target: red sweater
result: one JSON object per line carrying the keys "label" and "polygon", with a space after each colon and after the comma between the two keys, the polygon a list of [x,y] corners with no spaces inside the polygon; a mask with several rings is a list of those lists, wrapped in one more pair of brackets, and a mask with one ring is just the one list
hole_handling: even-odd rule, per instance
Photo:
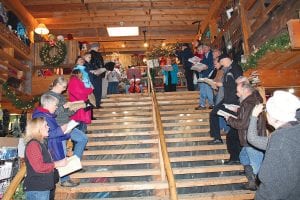
{"label": "red sweater", "polygon": [[30,142],[26,149],[26,155],[29,162],[33,169],[38,173],[49,173],[53,171],[54,169],[54,163],[46,163],[43,161],[42,152],[40,146],[37,142]]}

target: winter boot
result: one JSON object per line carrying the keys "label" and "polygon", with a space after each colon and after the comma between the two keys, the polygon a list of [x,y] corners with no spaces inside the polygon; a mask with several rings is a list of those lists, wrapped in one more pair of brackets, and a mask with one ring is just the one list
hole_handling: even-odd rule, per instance
{"label": "winter boot", "polygon": [[255,176],[253,172],[253,168],[249,165],[245,165],[247,166],[244,166],[245,174],[248,180],[248,183],[245,184],[245,189],[251,190],[254,191],[257,189],[256,185],[256,181]]}

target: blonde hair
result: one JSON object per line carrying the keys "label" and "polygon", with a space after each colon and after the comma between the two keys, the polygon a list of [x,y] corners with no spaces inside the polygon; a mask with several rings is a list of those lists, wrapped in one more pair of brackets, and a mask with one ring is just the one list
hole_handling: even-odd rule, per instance
{"label": "blonde hair", "polygon": [[45,123],[45,119],[41,117],[40,117],[28,121],[27,123],[25,137],[24,139],[27,144],[30,140],[35,139],[41,142],[43,141],[43,136],[41,132],[41,128],[44,124]]}
{"label": "blonde hair", "polygon": [[49,90],[53,89],[53,87],[54,87],[58,84],[66,84],[69,82],[63,77],[65,76],[60,76],[58,77],[53,81],[49,87]]}

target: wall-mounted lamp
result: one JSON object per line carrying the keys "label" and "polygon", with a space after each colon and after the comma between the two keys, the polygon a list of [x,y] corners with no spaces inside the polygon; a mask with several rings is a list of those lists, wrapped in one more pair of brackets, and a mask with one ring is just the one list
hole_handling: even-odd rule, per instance
{"label": "wall-mounted lamp", "polygon": [[127,47],[126,46],[125,42],[120,46],[123,48]]}
{"label": "wall-mounted lamp", "polygon": [[166,46],[166,43],[164,42],[162,42],[161,46],[164,47]]}
{"label": "wall-mounted lamp", "polygon": [[144,47],[148,47],[149,46],[146,40],[146,30],[143,31],[144,39]]}
{"label": "wall-mounted lamp", "polygon": [[35,28],[34,32],[35,30],[35,33],[42,35],[47,35],[49,33],[49,29],[47,28],[45,24],[41,23]]}

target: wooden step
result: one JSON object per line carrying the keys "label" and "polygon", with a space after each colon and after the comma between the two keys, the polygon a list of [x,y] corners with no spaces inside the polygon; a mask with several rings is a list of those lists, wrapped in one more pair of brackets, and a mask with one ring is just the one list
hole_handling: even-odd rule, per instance
{"label": "wooden step", "polygon": [[189,116],[192,114],[198,114],[209,115],[209,114],[211,110],[196,110],[193,108],[194,109],[182,110],[176,110],[176,109],[169,111],[160,111],[160,113],[162,116],[167,115],[178,115],[182,114],[184,117],[184,115]]}
{"label": "wooden step", "polygon": [[111,98],[101,99],[101,102],[104,104],[109,103],[124,102],[128,102],[145,101],[150,101],[151,103],[151,97],[149,96],[139,96],[135,97],[127,96],[129,97],[126,96],[122,97],[117,97]]}
{"label": "wooden step", "polygon": [[197,104],[191,104],[187,105],[162,105],[162,106],[160,105],[159,107],[160,111],[171,110],[177,110],[184,109],[195,110],[195,106],[196,107],[199,105]]}
{"label": "wooden step", "polygon": [[152,164],[159,163],[159,161],[158,159],[144,158],[139,158],[137,159],[113,159],[95,160],[82,160],[81,162],[83,166],[105,166],[116,165],[120,165],[143,164]]}
{"label": "wooden step", "polygon": [[152,124],[136,124],[124,125],[118,124],[120,125],[91,125],[87,127],[88,132],[89,131],[94,130],[102,130],[119,129],[134,129],[145,128],[149,128],[153,129],[154,127],[154,125]]}
{"label": "wooden step", "polygon": [[83,155],[113,155],[135,154],[153,153],[158,153],[158,148],[140,148],[136,149],[132,148],[134,149],[119,149],[101,150],[88,150],[83,153]]}
{"label": "wooden step", "polygon": [[160,104],[160,101],[167,100],[171,100],[169,99],[176,100],[183,100],[194,99],[198,99],[199,101],[199,94],[190,94],[186,95],[172,95],[170,99],[170,96],[157,96],[157,99]]}
{"label": "wooden step", "polygon": [[150,111],[143,110],[142,112],[132,111],[128,111],[114,112],[116,111],[108,112],[102,112],[99,110],[93,113],[94,117],[98,118],[97,119],[101,118],[114,117],[125,117],[129,116],[131,117],[136,116],[140,117],[147,116],[152,116],[152,111],[148,110]]}
{"label": "wooden step", "polygon": [[165,181],[146,181],[144,182],[124,182],[104,183],[81,183],[79,186],[67,188],[59,186],[55,189],[59,192],[78,193],[102,192],[123,191],[142,190],[163,189],[167,189],[169,184]]}
{"label": "wooden step", "polygon": [[[242,200],[240,199],[246,200],[250,200],[254,199],[255,193],[254,191],[246,190],[237,190],[233,191],[224,191],[218,192],[202,193],[182,194],[178,195],[178,199],[181,200]],[[169,197],[161,197],[149,196],[146,196],[142,197],[134,197],[114,198],[104,198],[107,200],[141,200],[141,198],[144,200],[169,200]],[[93,199],[96,200],[103,200],[101,199]],[[80,200],[85,200],[83,199],[77,199]]]}
{"label": "wooden step", "polygon": [[244,176],[226,176],[224,177],[214,177],[210,178],[192,179],[182,179],[176,180],[176,184],[177,188],[190,187],[204,186],[219,185],[233,184],[240,183],[244,183],[248,181],[246,177]]}
{"label": "wooden step", "polygon": [[104,108],[113,107],[115,108],[116,107],[130,107],[145,106],[152,106],[152,102],[150,101],[141,101],[141,102],[136,100],[136,102],[119,102],[113,103],[115,102],[109,103],[104,103],[100,105]]}
{"label": "wooden step", "polygon": [[137,136],[152,135],[158,135],[158,133],[156,133],[153,131],[144,131],[142,132],[124,132],[108,133],[95,133],[87,134],[88,138],[99,138],[116,137],[133,136]]}
{"label": "wooden step", "polygon": [[220,145],[207,145],[193,146],[189,146],[173,147],[168,147],[168,151],[169,153],[172,152],[182,152],[197,151],[201,151],[218,150],[225,150],[227,149],[226,145],[222,144]]}
{"label": "wooden step", "polygon": [[125,122],[138,122],[151,121],[152,123],[153,119],[152,117],[129,117],[131,118],[127,117],[122,117],[116,118],[118,117],[114,117],[111,119],[102,119],[92,120],[92,125],[95,124],[99,123],[101,124],[108,123]]}
{"label": "wooden step", "polygon": [[240,171],[244,169],[242,165],[214,165],[212,166],[201,166],[189,167],[177,168],[173,168],[173,171],[174,175],[183,174],[191,174],[208,173],[218,172],[235,171]]}
{"label": "wooden step", "polygon": [[132,170],[111,170],[105,171],[93,172],[75,173],[71,175],[71,178],[79,179],[88,178],[108,177],[132,177],[151,176],[159,176],[161,172],[160,173],[160,169],[136,169]]}
{"label": "wooden step", "polygon": [[195,129],[191,129],[175,130],[164,130],[164,134],[185,134],[200,133],[207,133],[209,132],[209,128],[199,128]]}
{"label": "wooden step", "polygon": [[164,128],[168,127],[187,126],[208,126],[209,124],[209,122],[197,121],[199,122],[190,121],[192,122],[185,121],[187,122],[173,123],[165,123],[164,121],[163,126]]}
{"label": "wooden step", "polygon": [[210,155],[203,155],[187,156],[182,156],[174,157],[170,157],[170,161],[173,162],[193,162],[200,161],[217,160],[226,160],[230,158],[229,154],[214,154]]}
{"label": "wooden step", "polygon": [[235,190],[231,191],[223,191],[219,192],[203,193],[196,193],[188,194],[178,195],[178,199],[181,200],[224,200],[239,200],[243,199],[244,200],[250,200],[254,199],[255,193],[254,191],[246,190]]}
{"label": "wooden step", "polygon": [[199,96],[199,91],[177,91],[175,92],[158,92],[156,93],[157,97],[164,96],[172,96],[172,97],[176,96],[189,95],[194,94],[198,94]]}
{"label": "wooden step", "polygon": [[139,112],[141,110],[145,111],[150,110],[152,110],[152,106],[148,105],[150,106],[142,106],[126,107],[105,107],[103,106],[105,105],[100,105],[104,107],[102,108],[98,109],[96,109],[92,112],[96,113],[101,112],[99,113],[110,112],[116,112],[118,113],[126,111],[134,111]]}
{"label": "wooden step", "polygon": [[[189,137],[173,138],[166,138],[166,142],[169,143],[175,143],[190,142],[194,142],[207,141],[211,141],[212,139],[211,137],[207,136],[208,137],[202,136],[204,137]],[[226,136],[222,136],[222,139],[226,139]]]}
{"label": "wooden step", "polygon": [[182,105],[191,104],[196,104],[200,101],[196,99],[190,99],[186,100],[188,99],[180,100],[176,100],[170,99],[172,100],[168,99],[170,100],[161,100],[158,102],[160,106],[171,105],[180,105],[184,104]]}
{"label": "wooden step", "polygon": [[181,116],[176,115],[172,116],[163,116],[161,117],[162,121],[171,120],[196,120],[194,119],[200,120],[207,119],[205,120],[209,119],[208,115],[198,114],[192,114],[189,116],[183,116],[185,115]]}
{"label": "wooden step", "polygon": [[156,144],[158,143],[158,139],[150,139],[134,140],[124,140],[123,138],[123,141],[115,141],[117,140],[110,141],[106,141],[92,142],[88,142],[87,147],[98,146],[109,146],[118,145],[122,145],[145,144]]}

